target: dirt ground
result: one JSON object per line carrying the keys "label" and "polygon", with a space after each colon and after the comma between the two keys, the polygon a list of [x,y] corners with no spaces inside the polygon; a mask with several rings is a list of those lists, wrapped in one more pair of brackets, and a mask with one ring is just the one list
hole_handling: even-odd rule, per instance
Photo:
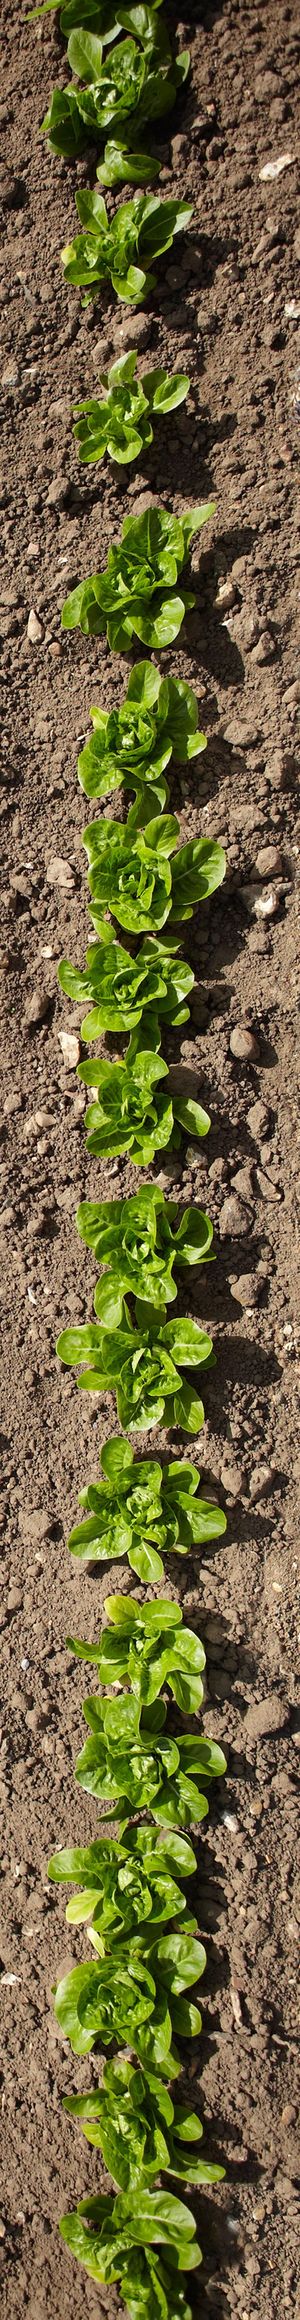
{"label": "dirt ground", "polygon": [[[190,1310],[212,1324],[218,1364],[206,1382],[206,1428],[195,1454],[228,1510],[227,1539],[171,1577],[207,1648],[206,1728],[224,1744],[229,1770],[200,1848],[199,1923],[207,1943],[203,2038],[196,2062],[208,2154],[226,2159],[227,2184],[199,2204],[204,2265],[194,2309],[210,2320],[274,2320],[296,2308],[297,2143],[296,1947],[300,1905],[297,1895],[297,1505],[300,1453],[296,1430],[297,1280],[296,892],[299,854],[296,809],[298,684],[295,655],[297,584],[295,509],[300,234],[296,219],[297,6],[228,0],[189,11],[180,32],[192,34],[192,83],[163,150],[165,189],[191,195],[195,212],[189,235],[160,267],[159,287],[136,327],[139,354],[190,371],[190,404],[160,427],[138,471],[79,470],[71,428],[71,401],[94,389],[100,362],[136,339],[131,315],[105,298],[87,311],[63,284],[58,252],[74,231],[74,185],[93,181],[92,165],[71,169],[52,158],[37,131],[54,81],[65,77],[64,46],[54,18],[29,27],[18,9],[4,4],[0,118],[3,138],[2,335],[4,573],[1,625],[4,690],[2,822],[4,874],[1,939],[3,1000],[3,1111],[1,1131],[1,1274],[4,1309],[2,1717],[0,1802],[3,1815],[2,1883],[3,2161],[1,2244],[4,2320],[95,2320],[107,2304],[58,2243],[57,2215],[99,2180],[98,2162],[61,2111],[61,2093],[90,2081],[90,2067],[76,2065],[52,2021],[51,1986],[67,1954],[63,1899],[47,1886],[46,1859],[55,1845],[95,1834],[95,1813],[73,1785],[73,1762],[81,1742],[82,1671],[64,1654],[67,1631],[95,1634],[106,1585],[73,1568],[65,1544],[82,1482],[96,1474],[101,1439],[116,1426],[114,1401],[86,1402],[54,1356],[57,1328],[92,1315],[94,1264],[76,1238],[73,1209],[85,1190],[107,1196],[108,1171],[87,1163],[79,1086],[63,1059],[58,1033],[80,1019],[57,992],[57,963],[62,951],[83,965],[88,920],[81,830],[87,813],[76,782],[77,743],[87,734],[90,702],[121,700],[127,668],[100,642],[60,635],[60,602],[76,580],[105,563],[108,545],[146,490],[174,510],[214,493],[216,519],[193,554],[197,604],[176,649],[160,661],[196,685],[208,751],[171,789],[185,835],[202,829],[224,839],[228,866],[226,887],[183,933],[198,978],[189,1023],[169,1040],[169,1056],[192,1066],[213,1119],[207,1147],[188,1146],[162,1177],[185,1199],[204,1200],[215,1223],[217,1266],[191,1278]],[[229,1044],[234,1028],[254,1033],[253,1055],[238,1061]],[[133,1169],[111,1163],[116,1192],[137,1189]],[[286,157],[276,178],[263,177],[264,164]],[[30,610],[40,626],[35,642],[27,634]],[[57,856],[65,867],[62,886],[50,868]],[[108,2310],[121,2311],[115,2290]]]}

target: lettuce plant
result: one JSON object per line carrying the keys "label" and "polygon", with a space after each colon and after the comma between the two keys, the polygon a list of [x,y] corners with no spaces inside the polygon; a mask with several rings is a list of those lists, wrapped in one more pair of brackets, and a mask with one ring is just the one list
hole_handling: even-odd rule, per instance
{"label": "lettuce plant", "polygon": [[[151,0],[151,7],[140,5],[125,5],[118,5],[118,0],[62,0],[59,19],[60,28],[68,41],[74,29],[81,34],[83,29],[89,29],[105,44],[114,41],[122,28],[129,31],[138,32],[146,45],[148,39],[152,48],[156,39],[160,47],[159,31],[155,37],[154,29],[155,15],[162,5],[162,0]],[[30,22],[58,10],[60,0],[40,0],[40,4],[29,11],[26,20]],[[168,44],[167,35],[164,29],[163,38],[163,49]]]}
{"label": "lettuce plant", "polygon": [[206,1364],[212,1352],[212,1341],[196,1322],[181,1319],[163,1323],[160,1328],[134,1329],[124,1300],[122,1325],[112,1332],[95,1323],[67,1329],[57,1339],[57,1352],[64,1365],[73,1367],[88,1361],[77,1382],[82,1389],[98,1392],[116,1390],[118,1416],[125,1430],[146,1431],[162,1423],[178,1425],[190,1433],[196,1433],[204,1423],[203,1404],[198,1395],[181,1377],[181,1367],[198,1368],[200,1364]]}
{"label": "lettuce plant", "polygon": [[130,1567],[144,1584],[154,1584],[164,1576],[164,1555],[175,1552],[185,1556],[191,1548],[199,1550],[211,1539],[219,1537],[226,1531],[226,1516],[218,1505],[197,1495],[200,1478],[197,1467],[185,1462],[175,1461],[162,1467],[157,1460],[135,1460],[129,1440],[114,1436],[103,1445],[100,1461],[102,1472],[100,1482],[88,1485],[81,1491],[79,1502],[87,1511],[83,1520],[73,1527],[68,1542],[71,1553],[84,1563],[127,1559]]}
{"label": "lettuce plant", "polygon": [[[78,1755],[75,1771],[79,1786],[97,1799],[108,1803],[114,1818],[117,1799],[120,1823],[147,1808],[162,1826],[189,1828],[206,1817],[208,1810],[206,1790],[210,1778],[225,1771],[225,1762],[222,1752],[208,1739],[188,1734],[176,1739],[165,1731],[166,1710],[160,1701],[153,1706],[140,1708],[138,1700],[126,1695],[104,1702],[93,1694],[84,1704],[83,1712],[92,1732]],[[76,1657],[87,1656],[87,1646],[76,1646]]]}
{"label": "lettuce plant", "polygon": [[80,753],[78,760],[78,776],[83,791],[90,798],[103,798],[122,785],[142,797],[144,813],[148,820],[148,798],[154,798],[163,808],[168,798],[167,785],[162,778],[172,757],[177,763],[185,764],[206,747],[206,737],[198,728],[198,711],[195,693],[189,685],[178,679],[161,679],[159,671],[150,661],[140,661],[130,672],[126,696],[120,708],[108,713],[97,707],[90,709],[93,728],[92,737]]}
{"label": "lettuce plant", "polygon": [[95,635],[106,632],[111,648],[119,652],[126,650],[135,634],[151,649],[170,644],[180,631],[186,608],[194,604],[195,598],[192,592],[176,594],[176,584],[186,562],[193,537],[213,515],[215,503],[210,501],[189,511],[179,519],[165,509],[151,506],[139,516],[124,519],[120,545],[109,548],[107,567],[102,574],[95,574],[78,585],[65,601],[62,612],[63,629],[81,628],[83,633]]}
{"label": "lettuce plant", "polygon": [[[205,1665],[205,1654],[202,1644],[193,1632],[183,1625],[183,1615],[179,1606],[167,1598],[156,1598],[142,1607],[134,1596],[117,1595],[106,1597],[105,1608],[109,1625],[101,1631],[100,1643],[89,1646],[73,1643],[77,1655],[86,1656],[96,1665],[100,1683],[105,1686],[117,1683],[123,1678],[142,1705],[151,1706],[165,1686],[169,1687],[183,1713],[196,1713],[203,1700],[202,1672]],[[107,1702],[103,1710],[104,1726],[106,1731],[106,1707],[109,1712],[113,1703]],[[87,1720],[90,1721],[90,1710],[94,1711],[94,1702],[89,1702]],[[118,1714],[123,1703],[116,1702]],[[96,1700],[97,1717],[99,1704]],[[101,1700],[101,1721],[103,1704]]]}
{"label": "lettuce plant", "polygon": [[142,145],[145,125],[162,117],[172,109],[189,71],[189,51],[183,51],[177,60],[152,52],[149,40],[146,49],[130,36],[110,47],[103,64],[101,40],[88,30],[79,29],[72,32],[68,44],[68,58],[72,69],[84,84],[55,89],[41,127],[55,153],[74,160],[93,140],[100,145],[107,128],[118,135],[119,129],[126,149],[126,142]]}
{"label": "lettuce plant", "polygon": [[100,917],[107,908],[126,931],[136,934],[162,928],[171,912],[173,922],[190,919],[195,904],[208,898],[224,878],[226,865],[224,850],[214,840],[195,838],[175,852],[176,842],[181,833],[177,817],[160,813],[140,828],[139,823],[143,817],[143,799],[139,805],[130,809],[126,824],[103,819],[89,824],[83,832],[83,843],[88,856],[93,923],[97,925],[97,915],[100,904]]}
{"label": "lettuce plant", "polygon": [[186,2106],[175,2104],[165,2084],[153,2074],[148,2079],[141,2067],[137,2069],[123,2056],[119,2056],[104,2064],[102,2085],[82,2095],[65,2098],[63,2107],[68,2114],[78,2119],[84,2136],[93,2146],[100,2149],[110,2175],[123,2192],[133,2192],[138,2188],[151,2188],[156,2175],[161,2170],[182,2180],[200,2186],[223,2179],[224,2169],[194,2155],[193,2146],[201,2141],[203,2130],[198,2116]]}
{"label": "lettuce plant", "polygon": [[110,1269],[97,1286],[95,1308],[104,1325],[116,1327],[122,1318],[122,1301],[125,1294],[134,1294],[142,1305],[145,1301],[157,1310],[176,1299],[176,1286],[173,1276],[174,1263],[184,1268],[204,1261],[210,1254],[213,1231],[209,1218],[199,1209],[189,1209],[182,1214],[175,1203],[165,1201],[163,1193],[152,1185],[127,1199],[101,1203],[85,1202],[80,1204],[76,1218],[77,1228],[86,1245],[93,1248],[97,1261]]}
{"label": "lettuce plant", "polygon": [[101,1939],[105,1945],[143,1927],[144,1922],[155,1928],[169,1920],[174,1921],[183,1915],[190,1932],[195,1923],[186,1912],[186,1898],[174,1875],[174,1867],[181,1877],[191,1875],[197,1866],[192,1845],[175,1831],[169,1831],[161,1840],[160,1831],[143,1824],[123,1832],[122,1842],[106,1835],[87,1847],[65,1848],[53,1855],[49,1863],[48,1874],[54,1883],[75,1884],[80,1888],[67,1904],[66,1923],[88,1925],[93,1946],[95,1933],[99,1954]]}
{"label": "lettuce plant", "polygon": [[[137,1031],[142,1021],[142,1038],[147,1048],[159,1046],[159,1021],[178,1026],[188,1019],[189,1009],[185,1002],[194,984],[193,970],[177,956],[178,946],[170,936],[166,942],[146,936],[136,957],[132,957],[115,939],[111,928],[104,924],[101,928],[101,939],[88,946],[86,971],[80,972],[66,960],[61,960],[58,972],[61,988],[73,1000],[91,1007],[91,1012],[85,1014],[82,1024],[82,1037],[87,1040],[98,1039],[103,1031]],[[80,1066],[80,1076],[85,1076],[91,1067]],[[134,1058],[131,1041],[130,1063]],[[90,1072],[92,1084],[97,1084]]]}
{"label": "lettuce plant", "polygon": [[179,373],[169,374],[160,368],[143,374],[142,379],[136,380],[137,352],[126,354],[113,363],[109,371],[100,374],[100,383],[103,390],[102,399],[88,398],[76,405],[74,413],[75,420],[74,435],[79,444],[80,461],[87,463],[102,461],[106,453],[119,464],[129,463],[138,458],[140,452],[154,440],[150,415],[166,415],[185,400],[189,389],[189,376]]}
{"label": "lettuce plant", "polygon": [[76,206],[83,230],[61,253],[65,279],[74,286],[87,289],[90,299],[101,282],[110,282],[118,297],[135,306],[143,304],[149,291],[155,287],[157,278],[152,264],[173,245],[174,237],[189,225],[193,212],[191,206],[184,201],[161,201],[158,195],[134,195],[132,200],[118,206],[113,218],[109,221],[103,196],[95,189],[91,191],[81,191],[76,194]]}
{"label": "lettuce plant", "polygon": [[[134,1934],[130,1943],[116,1942],[106,1956],[98,1956],[74,1968],[58,1985],[55,1995],[55,2010],[57,2018],[75,2052],[89,2053],[100,2035],[104,2045],[110,2044],[112,2037],[119,2035],[121,2044],[129,2044],[143,2062],[155,2067],[160,2058],[156,2050],[160,2044],[170,2058],[173,2030],[180,2036],[194,2036],[201,2025],[199,2009],[182,1995],[196,1983],[205,1970],[206,1956],[202,1943],[193,1935],[181,1932],[152,1937]],[[130,2023],[130,1999],[132,2006],[132,2027]]]}
{"label": "lettuce plant", "polygon": [[145,1167],[150,1165],[157,1151],[180,1145],[182,1128],[194,1138],[200,1138],[207,1133],[210,1123],[208,1115],[194,1098],[171,1095],[168,1070],[161,1057],[142,1047],[131,1059],[131,1043],[126,1058],[115,1064],[104,1060],[80,1065],[78,1074],[92,1089],[93,1100],[86,1112],[87,1147],[92,1156],[101,1157],[128,1154],[133,1164]]}
{"label": "lettuce plant", "polygon": [[77,2209],[62,2219],[60,2227],[63,2239],[97,2284],[118,2281],[131,2320],[192,2320],[191,2308],[181,2284],[181,2273],[194,2269],[201,2260],[201,2252],[197,2241],[195,2220],[187,2206],[167,2193],[150,2191],[141,2195],[133,2207],[131,2195],[101,2196],[80,2202]]}

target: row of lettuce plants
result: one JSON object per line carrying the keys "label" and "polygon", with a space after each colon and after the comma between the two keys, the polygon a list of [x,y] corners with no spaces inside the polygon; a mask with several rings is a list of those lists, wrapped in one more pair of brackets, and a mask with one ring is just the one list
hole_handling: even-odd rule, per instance
{"label": "row of lettuce plants", "polygon": [[[212,1222],[196,1205],[185,1210],[149,1180],[129,1197],[81,1202],[75,1223],[82,1240],[93,1250],[98,1270],[92,1323],[62,1331],[57,1350],[62,1363],[75,1367],[81,1391],[115,1394],[121,1433],[101,1444],[100,1477],[80,1491],[83,1515],[70,1533],[69,1550],[86,1567],[121,1562],[148,1593],[108,1595],[105,1602],[106,1622],[96,1643],[68,1637],[68,1648],[95,1668],[94,1688],[82,1705],[88,1734],[76,1765],[76,1781],[100,1806],[100,1834],[86,1846],[59,1847],[49,1863],[50,1879],[75,1887],[66,1909],[67,1924],[85,1926],[92,1952],[55,1987],[55,2015],[76,2057],[102,2054],[102,2080],[64,2104],[102,2160],[114,2188],[82,2201],[59,2227],[68,2246],[98,2284],[118,2282],[131,2320],[192,2320],[184,2279],[201,2261],[193,2211],[169,2186],[214,2184],[224,2172],[198,2153],[203,2131],[197,2112],[173,2098],[173,2085],[187,2061],[187,2042],[201,2031],[200,2005],[190,1995],[203,1972],[206,1955],[184,1890],[187,1878],[196,1876],[197,1858],[190,1835],[207,1815],[211,1779],[225,1772],[223,1752],[199,1728],[205,1658],[203,1646],[173,1597],[148,1592],[164,1579],[169,1557],[198,1552],[227,1528],[223,1510],[200,1493],[199,1468],[185,1459],[136,1458],[128,1435],[166,1425],[197,1436],[205,1420],[197,1374],[214,1360],[212,1340],[195,1320],[174,1317],[174,1303],[190,1269],[212,1259]],[[211,1120],[199,1102],[183,1092],[160,1052],[164,1028],[184,1025],[195,975],[180,953],[180,926],[218,887],[226,870],[222,846],[200,837],[181,845],[179,820],[169,810],[171,771],[197,758],[205,746],[194,690],[176,677],[164,677],[153,660],[139,659],[131,670],[123,703],[109,711],[91,707],[92,734],[77,761],[80,786],[91,802],[130,791],[127,821],[94,817],[83,832],[90,896],[91,935],[83,971],[64,959],[58,969],[62,990],[82,1006],[82,1041],[96,1043],[106,1034],[128,1035],[124,1053],[81,1060],[78,1075],[91,1093],[85,1120],[88,1152],[102,1159],[118,1155],[147,1170],[158,1153],[207,1134]],[[115,7],[114,0],[66,0],[59,17],[72,78],[53,92],[43,124],[53,152],[72,162],[94,143],[100,155],[96,176],[107,187],[148,184],[160,172],[159,154],[145,151],[145,132],[170,112],[189,72],[189,53],[173,57],[160,2]],[[82,580],[62,606],[62,628],[106,635],[111,652],[127,653],[136,640],[151,652],[173,645],[193,599],[187,565],[193,539],[215,510],[211,501],[178,517],[162,506],[124,520],[120,542],[111,544],[105,569]],[[82,232],[61,252],[65,279],[84,291],[84,304],[106,281],[124,301],[140,306],[157,282],[153,266],[191,219],[190,205],[138,192],[109,215],[97,186],[75,195]],[[100,374],[99,393],[75,405],[74,428],[81,461],[131,463],[153,439],[153,424],[185,400],[190,379],[158,368],[138,375],[136,349]],[[132,939],[128,950],[111,921]],[[34,15],[45,15],[57,0],[48,0]]]}

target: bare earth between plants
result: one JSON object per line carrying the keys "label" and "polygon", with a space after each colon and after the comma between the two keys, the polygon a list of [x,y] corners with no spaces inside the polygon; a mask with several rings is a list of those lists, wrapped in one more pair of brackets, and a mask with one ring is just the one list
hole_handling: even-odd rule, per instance
{"label": "bare earth between plants", "polygon": [[[197,1202],[213,1219],[217,1263],[184,1281],[178,1306],[213,1337],[218,1363],[205,1379],[206,1425],[197,1445],[175,1435],[174,1455],[191,1456],[228,1516],[227,1536],[173,1571],[166,1585],[204,1641],[207,1663],[206,1729],[228,1756],[228,1778],[213,1792],[207,1833],[199,1838],[198,1921],[208,1960],[202,1991],[203,2034],[179,2093],[201,2112],[208,2158],[226,2165],[226,2181],[194,2200],[204,2258],[194,2305],[214,2320],[262,2320],[295,2309],[298,2187],[296,2007],[297,1967],[297,1508],[300,1459],[296,1411],[297,1319],[297,1077],[296,1073],[299,695],[295,652],[297,408],[300,243],[296,207],[298,33],[295,7],[225,3],[191,11],[182,25],[168,9],[172,37],[191,46],[192,78],[163,137],[161,193],[195,205],[190,231],[159,264],[157,289],[138,318],[106,292],[84,312],[77,292],[65,288],[58,254],[74,233],[74,187],[93,183],[93,168],[57,162],[37,132],[65,53],[56,17],[30,26],[4,5],[0,119],[3,139],[2,330],[3,465],[1,495],[5,558],[1,587],[3,791],[1,1256],[4,1312],[1,1819],[2,1886],[3,2156],[0,2238],[4,2320],[121,2316],[117,2289],[100,2291],[73,2266],[58,2237],[58,2216],[108,2178],[62,2109],[62,2097],[90,2082],[91,2072],[68,2052],[52,2012],[51,1984],[86,1951],[84,1936],[64,1927],[64,1896],[47,1882],[47,1859],[59,1844],[88,1843],[96,1834],[95,1806],[74,1784],[74,1759],[82,1745],[82,1670],[65,1650],[66,1634],[98,1635],[104,1596],[120,1583],[116,1567],[93,1579],[65,1550],[81,1486],[96,1473],[101,1442],[116,1426],[114,1398],[93,1403],[54,1358],[58,1331],[93,1318],[95,1263],[74,1230],[78,1202],[136,1193],[138,1172],[125,1160],[100,1165],[84,1152],[84,1092],[72,1066],[81,1014],[57,988],[57,964],[63,954],[83,966],[87,935],[87,886],[81,834],[88,815],[76,779],[76,757],[88,736],[90,702],[109,710],[123,699],[130,663],[110,653],[106,639],[61,634],[61,603],[85,574],[102,568],[126,514],[141,514],[148,497],[181,516],[200,500],[216,499],[216,517],[191,550],[197,602],[173,651],[159,654],[160,669],[194,685],[208,750],[173,779],[169,811],[179,814],[182,844],[199,835],[221,841],[227,856],[226,884],[183,930],[183,950],[197,976],[189,1023],[163,1041],[168,1064],[181,1064],[211,1117],[210,1135],[152,1163],[145,1175],[186,1207]],[[161,364],[191,377],[189,401],[158,423],[137,468],[80,468],[72,430],[72,405],[96,390],[99,372],[136,343],[140,370]],[[139,1455],[169,1455],[168,1437],[140,1437]],[[252,1035],[252,1055],[238,1057],[229,1042],[236,1028]],[[273,179],[260,176],[266,162],[285,156],[285,168]],[[69,1031],[75,1040],[71,1065],[58,1035]],[[27,622],[33,610],[40,628],[32,642]],[[107,812],[126,813],[118,792]]]}

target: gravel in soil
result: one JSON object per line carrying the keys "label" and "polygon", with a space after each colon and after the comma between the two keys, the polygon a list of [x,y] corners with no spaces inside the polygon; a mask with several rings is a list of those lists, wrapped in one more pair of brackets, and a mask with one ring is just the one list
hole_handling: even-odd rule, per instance
{"label": "gravel in soil", "polygon": [[[3,2114],[4,2135],[0,2257],[3,2265],[3,2320],[97,2319],[99,2297],[58,2243],[57,2214],[100,2180],[96,2159],[61,2112],[61,2094],[84,2082],[51,2017],[51,1985],[67,1952],[63,1900],[47,1887],[46,1862],[51,1848],[73,1837],[84,1840],[96,1825],[82,1795],[76,1796],[72,1764],[81,1741],[81,1669],[64,1652],[66,1631],[96,1633],[103,1584],[73,1568],[64,1547],[81,1483],[95,1472],[103,1435],[115,1425],[115,1404],[77,1397],[75,1382],[60,1374],[53,1344],[59,1326],[92,1313],[94,1266],[73,1228],[75,1202],[84,1192],[107,1194],[107,1170],[86,1163],[76,1060],[79,1016],[58,995],[56,962],[63,951],[82,962],[86,940],[86,881],[80,839],[86,809],[75,785],[78,742],[86,735],[91,701],[120,701],[126,679],[125,661],[111,660],[106,644],[60,635],[61,599],[81,575],[103,563],[126,508],[140,507],[143,491],[177,510],[213,492],[217,514],[194,563],[197,605],[170,665],[197,687],[207,754],[172,786],[184,836],[198,830],[221,837],[227,848],[227,886],[185,931],[184,945],[197,973],[190,1023],[183,1028],[180,1061],[195,1074],[212,1116],[209,1143],[198,1153],[196,1145],[156,1175],[209,1207],[216,1230],[217,1265],[201,1275],[201,1316],[212,1326],[219,1359],[206,1384],[205,1477],[227,1505],[229,1532],[219,1548],[180,1574],[181,1601],[207,1643],[207,1726],[228,1751],[229,1775],[201,1845],[199,1919],[208,1947],[203,2036],[196,2072],[209,2156],[226,2156],[227,2184],[201,2203],[200,2234],[204,2251],[200,2308],[214,2320],[267,2320],[289,2311],[295,2293],[298,2177],[295,1993],[299,1909],[296,1886],[296,1778],[297,1501],[300,1463],[296,1432],[296,1329],[297,1084],[296,1083],[299,683],[295,671],[296,592],[295,471],[299,230],[296,231],[296,7],[225,0],[188,16],[193,77],[174,133],[163,147],[163,186],[194,201],[193,225],[175,263],[161,265],[159,288],[139,322],[109,301],[83,312],[76,293],[65,293],[58,252],[74,230],[74,185],[90,181],[85,163],[76,172],[56,162],[37,133],[50,89],[65,65],[56,18],[29,27],[5,5],[1,113],[7,159],[3,171],[2,354],[3,438],[2,518],[6,561],[1,584],[2,673],[4,681],[2,822],[4,863],[1,951],[3,985],[3,1122],[1,1131],[1,1269],[5,1328],[2,1500],[3,1499],[2,1724],[1,1738]],[[79,472],[70,416],[73,400],[94,390],[98,365],[129,343],[167,366],[189,369],[191,392],[187,408],[157,426],[154,445],[136,473]],[[109,1183],[125,1193],[137,1186],[127,1165],[110,1164]],[[190,1312],[200,1313],[199,1279],[190,1277]],[[179,1060],[179,1039],[170,1035],[168,1057]],[[265,166],[290,156],[275,176]]]}

